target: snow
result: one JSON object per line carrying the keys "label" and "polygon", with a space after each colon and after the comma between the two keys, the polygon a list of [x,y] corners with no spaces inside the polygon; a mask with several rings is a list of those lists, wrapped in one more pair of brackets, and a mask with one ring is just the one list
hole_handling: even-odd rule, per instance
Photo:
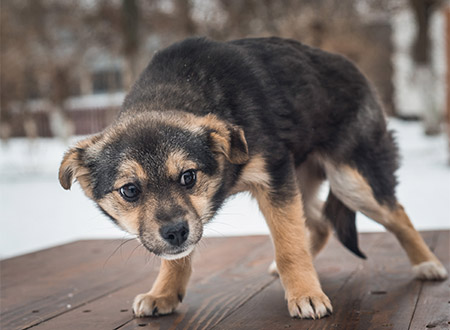
{"label": "snow", "polygon": [[121,105],[125,97],[125,92],[118,92],[114,93],[110,93],[92,94],[85,95],[69,98],[66,103],[66,107],[72,109],[84,109],[88,110],[95,107],[99,108],[118,107]]}
{"label": "snow", "polygon": [[[0,147],[0,258],[6,258],[80,239],[99,238],[122,238],[130,237],[119,229],[97,209],[93,203],[85,197],[78,184],[74,184],[70,192],[61,189],[57,177],[58,168],[64,152],[81,137],[73,138],[67,145],[56,139],[38,139],[31,143],[24,139],[14,139]],[[424,137],[420,123],[391,120],[389,125],[396,131],[402,157],[402,166],[398,173],[399,179],[398,196],[416,227],[421,230],[450,229],[450,168],[448,164],[447,142],[444,134],[437,137]],[[255,203],[247,194],[240,194],[229,200],[205,231],[205,236],[218,236],[268,234],[268,229]],[[358,231],[382,231],[382,227],[362,215],[358,215]],[[325,186],[322,194],[326,194]]]}

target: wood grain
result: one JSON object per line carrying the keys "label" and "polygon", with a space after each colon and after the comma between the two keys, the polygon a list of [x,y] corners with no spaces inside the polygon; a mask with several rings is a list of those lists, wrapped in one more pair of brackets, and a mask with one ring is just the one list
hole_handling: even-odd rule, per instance
{"label": "wood grain", "polygon": [[[440,281],[423,282],[422,287],[418,301],[409,329],[444,329],[448,330],[450,327],[450,281],[447,277],[447,280],[439,282]],[[450,272],[450,231],[444,231],[435,234],[435,247],[434,252],[449,272]]]}
{"label": "wood grain", "polygon": [[[159,262],[157,258],[149,258],[149,253],[138,247],[138,242],[129,242],[113,254],[120,242],[107,240],[81,241],[0,262],[1,302],[0,329],[146,329],[338,329],[448,329],[450,292],[448,280],[443,282],[421,282],[414,279],[407,257],[393,236],[387,233],[360,234],[361,248],[369,256],[367,261],[354,257],[333,238],[315,262],[323,288],[333,302],[334,314],[321,320],[305,320],[291,319],[288,314],[282,287],[278,279],[267,274],[267,268],[273,257],[271,242],[267,236],[217,238],[205,239],[194,256],[194,272],[185,299],[174,314],[165,317],[134,319],[130,306],[135,295],[148,290],[157,273]],[[448,268],[450,264],[450,231],[422,232],[426,241]]]}
{"label": "wood grain", "polygon": [[[372,235],[376,237],[375,243],[363,268],[359,269],[340,290],[335,299],[335,311],[332,317],[333,323],[333,328],[340,329],[407,329],[412,316],[421,286],[421,282],[414,279],[408,259],[406,255],[393,235],[389,233],[377,233]],[[435,233],[427,233],[423,235],[427,243],[431,242]],[[314,325],[309,329],[322,329],[320,326]]]}
{"label": "wood grain", "polygon": [[[117,253],[113,252],[119,244],[116,239],[114,243],[110,241],[83,241],[53,249],[45,250],[40,253],[7,260],[1,262],[2,275],[1,306],[1,326],[13,329],[25,328],[65,312],[92,300],[97,299],[112,291],[129,284],[142,277],[150,271],[152,265],[145,263],[145,252],[135,241],[125,244]],[[130,268],[137,268],[138,272],[130,272]],[[16,273],[20,280],[16,280],[14,273]],[[6,277],[2,276],[5,269]]]}
{"label": "wood grain", "polygon": [[[131,305],[134,298],[137,294],[148,291],[156,276],[158,267],[155,267],[154,271],[150,273],[142,279],[130,285],[84,305],[67,312],[57,317],[42,323],[32,329],[70,329],[71,325],[75,323],[82,329],[111,329],[116,328],[133,320]],[[266,247],[269,241],[268,237],[264,236],[256,236],[249,238],[241,238],[235,237],[223,238],[205,239],[195,253],[193,266],[194,270],[185,301],[182,306],[188,301],[191,294],[192,287],[197,283],[207,283],[211,281],[228,267],[232,268],[239,263],[245,258],[246,254],[262,245]],[[218,255],[219,251],[228,251],[219,258]],[[156,323],[158,319],[154,318],[150,320]],[[136,270],[130,269],[132,272]]]}
{"label": "wood grain", "polygon": [[[235,264],[222,264],[223,270],[216,275],[205,279],[191,285],[187,297],[175,314],[159,318],[148,318],[134,319],[119,329],[133,329],[137,328],[144,329],[208,329],[213,327],[223,319],[246,303],[251,297],[273,282],[274,278],[267,273],[268,266],[273,259],[270,240],[267,238],[265,243],[250,251],[246,251],[238,247],[237,252],[229,246],[226,253],[233,254],[237,253],[241,256]],[[216,258],[216,262],[221,262],[220,258]]]}
{"label": "wood grain", "polygon": [[[334,316],[324,318],[320,320],[302,320],[290,318],[287,309],[287,305],[284,299],[284,291],[278,279],[263,291],[254,296],[247,304],[218,324],[217,329],[236,329],[240,328],[253,329],[284,329],[288,328],[301,329],[325,329],[332,328],[336,321]],[[328,244],[315,261],[315,265],[319,275],[323,290],[330,298],[335,310],[340,308],[342,297],[338,296],[340,291],[352,277],[354,274],[364,267],[365,261],[356,257],[347,250],[333,237]],[[378,235],[366,235],[364,234],[360,236],[361,247],[364,252],[370,254],[374,248],[376,243],[379,239]]]}

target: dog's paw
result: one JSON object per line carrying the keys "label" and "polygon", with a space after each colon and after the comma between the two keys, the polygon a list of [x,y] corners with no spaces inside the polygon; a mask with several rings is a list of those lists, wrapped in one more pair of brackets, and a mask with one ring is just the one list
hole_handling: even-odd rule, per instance
{"label": "dog's paw", "polygon": [[439,261],[426,261],[414,266],[413,267],[413,271],[417,279],[424,280],[442,280],[447,279],[448,275],[447,271]]}
{"label": "dog's paw", "polygon": [[288,299],[288,307],[291,317],[298,318],[305,318],[318,319],[332,314],[332,306],[330,300],[325,294],[321,293],[316,295],[309,295],[303,296],[296,298],[292,298]]}
{"label": "dog's paw", "polygon": [[133,311],[135,316],[139,317],[152,316],[156,316],[168,314],[172,313],[181,301],[180,297],[176,295],[160,296],[154,296],[148,292],[144,294],[140,294],[135,297],[133,304]]}
{"label": "dog's paw", "polygon": [[268,272],[270,275],[277,276],[279,275],[276,262],[274,259],[270,265],[268,269]]}

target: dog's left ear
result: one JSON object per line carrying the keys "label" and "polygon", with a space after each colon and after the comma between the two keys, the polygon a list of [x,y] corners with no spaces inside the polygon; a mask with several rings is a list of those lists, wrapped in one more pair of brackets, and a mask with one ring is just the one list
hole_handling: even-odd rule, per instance
{"label": "dog's left ear", "polygon": [[95,143],[99,139],[99,135],[95,135],[79,142],[78,142],[76,146],[68,150],[65,154],[61,163],[59,171],[59,180],[62,187],[67,190],[70,189],[72,184],[75,179],[79,179],[85,176],[89,175],[89,171],[85,164],[83,157],[87,149]]}
{"label": "dog's left ear", "polygon": [[244,131],[240,127],[232,125],[226,125],[226,128],[215,130],[210,133],[210,141],[213,152],[223,153],[230,163],[235,164],[245,164],[249,159],[247,142],[245,138]]}

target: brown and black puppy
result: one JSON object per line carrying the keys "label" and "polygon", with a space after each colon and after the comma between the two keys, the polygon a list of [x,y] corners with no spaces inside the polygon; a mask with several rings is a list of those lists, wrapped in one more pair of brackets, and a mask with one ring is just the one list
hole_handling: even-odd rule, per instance
{"label": "brown and black puppy", "polygon": [[[148,250],[163,258],[160,274],[150,291],[135,298],[133,309],[137,316],[154,315],[171,313],[183,298],[191,272],[191,253],[201,238],[204,224],[212,219],[227,197],[241,191],[249,191],[256,198],[269,226],[275,249],[275,262],[271,270],[278,272],[284,287],[290,316],[305,318],[320,318],[332,312],[330,300],[322,291],[311,258],[325,245],[332,223],[342,243],[359,256],[364,257],[357,245],[355,225],[355,212],[360,211],[383,225],[396,235],[409,257],[418,278],[432,280],[444,279],[448,274],[416,231],[395,196],[397,152],[391,133],[387,130],[383,112],[365,78],[348,60],[292,41],[277,38],[240,40],[222,43],[196,38],[183,41],[157,53],[127,96],[117,120],[106,130],[81,142],[65,154],[59,173],[61,185],[68,190],[75,179],[79,181],[87,196],[94,200],[105,214],[125,230],[135,235]],[[327,179],[331,188],[327,201],[323,204],[317,198],[318,186]]]}

